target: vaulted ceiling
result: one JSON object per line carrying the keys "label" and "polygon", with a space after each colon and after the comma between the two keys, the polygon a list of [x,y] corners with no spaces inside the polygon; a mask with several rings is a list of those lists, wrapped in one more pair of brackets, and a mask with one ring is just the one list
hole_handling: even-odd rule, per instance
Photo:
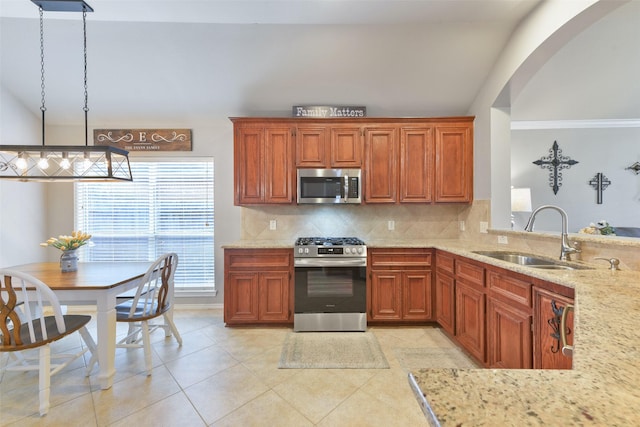
{"label": "vaulted ceiling", "polygon": [[[536,0],[228,0],[195,1],[191,0],[86,0],[96,11],[88,15],[88,75],[90,127],[134,121],[141,125],[167,120],[173,125],[210,118],[240,115],[289,115],[292,104],[342,104],[367,106],[370,116],[465,115],[514,28],[540,2]],[[564,48],[532,80],[514,103],[514,119],[546,119],[552,112],[578,114],[577,107],[585,109],[590,117],[605,114],[638,116],[638,84],[627,80],[638,75],[640,35],[630,22],[639,22],[640,1],[634,0],[592,26],[568,45],[569,58],[563,57]],[[81,124],[83,117],[82,21],[78,13],[45,12],[45,60],[47,123],[52,124]],[[41,98],[38,8],[28,0],[0,0],[0,83],[35,114],[39,114]],[[584,102],[586,89],[598,85],[598,106]],[[615,99],[618,105],[608,109],[605,103]],[[600,56],[615,54],[614,60]]]}

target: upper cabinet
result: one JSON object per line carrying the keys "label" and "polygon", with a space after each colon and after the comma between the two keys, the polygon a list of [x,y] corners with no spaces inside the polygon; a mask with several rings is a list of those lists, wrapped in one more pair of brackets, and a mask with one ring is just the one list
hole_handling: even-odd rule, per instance
{"label": "upper cabinet", "polygon": [[243,126],[235,129],[234,157],[234,177],[235,195],[234,204],[239,205],[268,204],[290,204],[294,202],[294,181],[295,173],[292,160],[293,154],[291,138],[293,133],[292,128],[282,125],[274,125],[264,124],[260,126]]}
{"label": "upper cabinet", "polygon": [[271,204],[275,203],[294,204],[296,168],[363,168],[363,203],[469,203],[473,201],[473,117],[450,117],[445,118],[368,118],[346,119],[272,118],[233,118],[235,141],[235,204],[240,205]]}
{"label": "upper cabinet", "polygon": [[297,125],[295,138],[296,158],[295,167],[332,168],[360,168],[362,164],[362,154],[363,148],[362,131],[359,125],[330,125],[316,124],[312,125]]}
{"label": "upper cabinet", "polygon": [[440,120],[392,123],[387,126],[369,127],[365,129],[365,182],[364,194],[366,203],[470,203],[473,199],[473,120],[469,119],[449,122],[444,119]]}
{"label": "upper cabinet", "polygon": [[473,129],[471,124],[454,124],[436,127],[435,155],[435,202],[471,202],[473,198]]}
{"label": "upper cabinet", "polygon": [[380,127],[367,128],[365,131],[365,144],[364,199],[365,203],[395,203],[397,200],[398,136],[396,127],[392,126]]}
{"label": "upper cabinet", "polygon": [[399,201],[402,203],[425,203],[433,201],[433,186],[434,156],[433,127],[400,127],[400,141],[399,164],[400,168],[399,187]]}

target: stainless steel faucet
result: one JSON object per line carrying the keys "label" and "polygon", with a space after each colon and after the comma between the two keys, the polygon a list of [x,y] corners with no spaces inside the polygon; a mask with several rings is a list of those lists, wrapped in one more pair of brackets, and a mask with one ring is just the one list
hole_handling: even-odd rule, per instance
{"label": "stainless steel faucet", "polygon": [[533,211],[525,227],[524,230],[532,233],[536,215],[542,210],[551,209],[560,213],[562,221],[561,244],[560,260],[565,261],[569,260],[569,255],[573,253],[580,253],[579,249],[571,245],[568,238],[568,218],[566,213],[562,208],[552,205],[542,205]]}

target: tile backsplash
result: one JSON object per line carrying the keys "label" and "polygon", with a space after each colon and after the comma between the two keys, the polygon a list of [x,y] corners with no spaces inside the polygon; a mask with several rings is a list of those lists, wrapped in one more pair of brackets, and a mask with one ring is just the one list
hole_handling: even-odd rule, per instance
{"label": "tile backsplash", "polygon": [[[480,223],[490,224],[490,200],[475,200],[472,205],[421,205],[316,205],[242,207],[242,240],[254,240],[294,241],[299,236],[354,236],[366,240],[461,239],[488,245],[495,245],[497,249],[526,251],[534,253],[554,255],[559,249],[559,235],[492,230],[486,233],[480,231]],[[603,236],[593,237],[589,235],[571,234],[571,239],[581,241],[582,254],[575,258],[591,263],[601,263],[594,257],[618,257],[621,261],[621,267],[625,270],[640,270],[640,239],[608,239]],[[505,234],[509,244],[499,244],[497,238]],[[391,220],[394,230],[389,230]]]}
{"label": "tile backsplash", "polygon": [[293,240],[300,236],[355,236],[365,240],[439,238],[460,238],[467,234],[461,231],[460,221],[465,221],[464,230],[469,231],[478,230],[480,218],[488,222],[488,203],[479,200],[473,206],[462,205],[317,205],[244,207],[242,211],[242,239],[259,240]]}

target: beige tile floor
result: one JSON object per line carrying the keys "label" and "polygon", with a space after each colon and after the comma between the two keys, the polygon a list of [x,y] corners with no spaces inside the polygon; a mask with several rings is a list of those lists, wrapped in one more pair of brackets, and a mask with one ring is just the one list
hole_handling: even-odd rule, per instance
{"label": "beige tile floor", "polygon": [[[292,329],[284,327],[259,327],[227,328],[222,321],[222,310],[175,310],[175,320],[184,342],[180,348],[173,338],[166,339],[160,330],[152,334],[154,367],[152,376],[145,376],[142,350],[118,349],[116,355],[117,371],[112,389],[100,390],[94,369],[92,376],[84,377],[84,360],[80,359],[52,379],[51,410],[44,418],[38,416],[37,377],[35,373],[5,372],[0,379],[0,426],[13,426],[232,426],[413,426],[426,425],[425,419],[408,385],[406,371],[397,360],[394,349],[435,347],[450,348],[455,345],[434,327],[372,327],[391,369],[277,369],[284,338]],[[73,336],[56,343],[56,350],[81,346],[79,337]],[[126,326],[118,325],[118,335],[124,334]],[[4,353],[0,362],[5,363],[7,358]]]}

